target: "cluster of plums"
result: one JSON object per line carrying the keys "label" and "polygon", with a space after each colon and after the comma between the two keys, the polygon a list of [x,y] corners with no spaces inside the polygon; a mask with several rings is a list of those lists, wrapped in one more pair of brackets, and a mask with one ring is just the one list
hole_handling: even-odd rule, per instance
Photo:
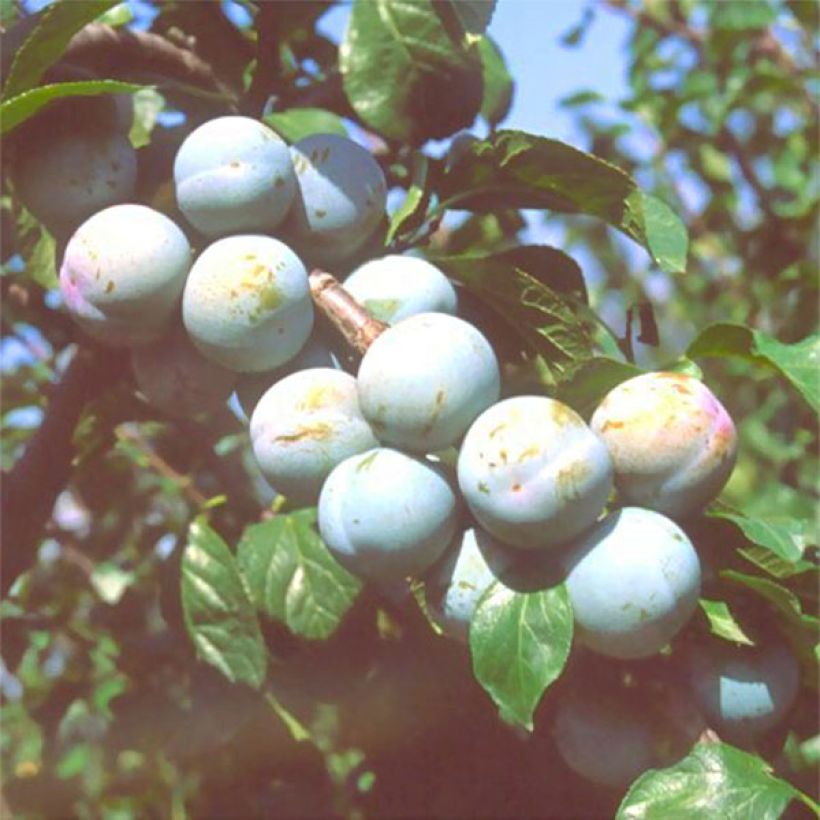
{"label": "cluster of plums", "polygon": [[[83,153],[84,192],[72,217],[61,192],[59,221],[84,220],[67,241],[59,285],[67,308],[84,330],[102,343],[131,347],[135,378],[146,399],[172,415],[190,415],[224,403],[234,390],[248,417],[252,449],[261,470],[274,488],[296,505],[317,505],[320,535],[341,564],[372,583],[389,586],[410,576],[425,578],[431,608],[446,634],[464,639],[482,594],[496,581],[527,591],[565,579],[580,641],[595,653],[620,659],[647,658],[664,649],[695,612],[702,583],[698,554],[678,521],[709,503],[726,483],[734,464],[737,436],[730,416],[708,388],[694,377],[672,372],[646,373],[614,387],[587,422],[569,406],[541,395],[501,397],[500,370],[493,349],[480,330],[457,316],[457,291],[440,269],[415,256],[388,256],[365,263],[346,278],[345,287],[365,309],[389,325],[364,353],[356,375],[346,372],[316,331],[306,263],[334,267],[361,248],[383,220],[387,186],[377,161],[357,143],[336,135],[312,135],[289,146],[261,122],[235,115],[212,120],[194,130],[181,145],[174,164],[175,197],[199,252],[195,258],[189,236],[164,213],[127,201],[133,172],[117,139],[98,157]],[[798,686],[794,659],[787,653],[744,654],[727,646],[718,656],[710,649],[692,659],[695,697],[719,729],[753,734],[768,728],[789,706]],[[598,771],[607,747],[638,749],[628,755],[640,763],[647,732],[604,704],[582,703],[579,695],[560,709],[556,727],[559,747],[570,765],[593,780],[621,783],[621,772]],[[32,199],[35,214],[49,210]]]}

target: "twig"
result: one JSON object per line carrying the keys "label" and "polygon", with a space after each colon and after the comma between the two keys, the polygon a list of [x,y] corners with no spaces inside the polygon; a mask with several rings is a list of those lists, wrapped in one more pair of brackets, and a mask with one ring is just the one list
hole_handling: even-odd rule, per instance
{"label": "twig", "polygon": [[138,429],[129,425],[118,428],[116,434],[119,439],[133,444],[146,459],[151,467],[160,475],[171,480],[179,489],[182,495],[198,509],[204,507],[208,500],[193,484],[190,478],[180,473],[175,469],[161,456],[155,450]]}
{"label": "twig", "polygon": [[381,333],[389,326],[375,318],[346,291],[334,276],[329,273],[317,269],[312,271],[309,278],[312,297],[318,308],[339,331],[350,346],[363,355]]}

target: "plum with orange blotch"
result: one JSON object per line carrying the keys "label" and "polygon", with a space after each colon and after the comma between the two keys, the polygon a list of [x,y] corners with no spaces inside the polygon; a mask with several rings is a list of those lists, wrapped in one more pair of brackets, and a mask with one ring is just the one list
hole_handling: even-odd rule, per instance
{"label": "plum with orange blotch", "polygon": [[236,394],[240,405],[248,420],[251,418],[254,408],[267,390],[280,380],[293,373],[303,370],[315,368],[327,368],[340,369],[339,359],[317,333],[313,333],[297,355],[281,366],[268,371],[241,374],[236,381]]}
{"label": "plum with orange blotch", "polygon": [[150,404],[173,417],[193,417],[204,412],[211,412],[226,404],[233,390],[237,375],[204,358],[195,347],[180,322],[172,326],[170,332],[155,342],[135,348],[131,355],[131,363],[138,388]]}
{"label": "plum with orange blotch", "polygon": [[378,446],[375,435],[359,410],[355,378],[345,372],[329,368],[312,368],[293,373],[277,382],[265,392],[253,411],[250,422],[250,432],[252,451],[263,474],[273,487],[291,501],[301,504],[315,504],[323,483],[333,468],[346,458]]}
{"label": "plum with orange blotch", "polygon": [[318,522],[322,539],[340,563],[353,573],[377,583],[388,584],[399,582],[408,576],[420,576],[439,559],[451,542],[458,528],[461,509],[457,493],[444,471],[436,464],[389,448],[379,447],[349,458],[335,467],[322,487],[318,507]]}
{"label": "plum with orange blotch", "polygon": [[414,452],[427,453],[446,448],[458,441],[478,414],[498,400],[500,389],[499,365],[489,341],[477,328],[461,319],[443,313],[421,313],[403,320],[384,331],[372,344],[363,357],[358,373],[359,398],[362,409],[382,442]]}
{"label": "plum with orange blotch", "polygon": [[593,524],[603,510],[612,486],[611,462],[605,446],[575,411],[561,402],[543,396],[519,396],[503,400],[488,409],[477,418],[465,435],[458,461],[458,480],[461,491],[478,522],[501,541],[519,548],[532,549],[551,547],[574,537]]}
{"label": "plum with orange blotch", "polygon": [[311,333],[314,315],[306,270],[298,256],[280,240],[263,235],[236,235],[215,241],[202,252],[192,267],[185,286],[182,303],[184,324],[195,345],[208,358],[222,366],[240,372],[265,371],[284,364],[297,355]]}
{"label": "plum with orange blotch", "polygon": [[83,330],[102,343],[113,346],[131,346],[148,343],[162,337],[173,322],[191,264],[192,252],[186,236],[175,223],[162,213],[137,203],[112,206],[96,213],[79,226],[67,243],[59,276],[60,291],[70,314]]}
{"label": "plum with orange blotch", "polygon": [[282,138],[264,123],[249,117],[231,115],[214,118],[199,126],[186,137],[176,154],[173,171],[178,205],[190,223],[205,236],[214,237],[232,233],[273,230],[285,219],[296,193],[296,180],[289,148]]}
{"label": "plum with orange blotch", "polygon": [[613,461],[616,487],[625,503],[642,506],[676,517],[696,512],[717,496],[729,478],[736,460],[737,438],[734,423],[725,408],[705,385],[691,376],[669,372],[656,372],[641,375],[623,382],[608,393],[592,416],[591,425],[606,443]]}
{"label": "plum with orange blotch", "polygon": [[697,608],[701,585],[701,568],[697,552],[686,534],[674,521],[652,510],[630,507],[613,512],[578,538],[562,557],[566,570],[566,585],[575,618],[575,634],[580,641],[596,653],[622,659],[646,658],[657,653],[685,626]]}
{"label": "plum with orange blotch", "polygon": [[384,216],[387,190],[385,178],[380,166],[368,151],[349,138],[336,134],[313,134],[298,141],[290,148],[297,181],[297,187],[292,207],[284,226],[284,234],[312,265],[332,265],[335,269],[343,258],[347,258],[364,245],[374,232]]}

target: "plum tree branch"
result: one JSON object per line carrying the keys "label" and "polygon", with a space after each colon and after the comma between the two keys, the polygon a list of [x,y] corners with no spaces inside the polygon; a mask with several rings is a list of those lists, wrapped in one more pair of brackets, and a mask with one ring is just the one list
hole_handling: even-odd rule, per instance
{"label": "plum tree branch", "polygon": [[42,423],[15,465],[4,474],[0,491],[3,531],[2,572],[0,576],[0,589],[4,595],[16,578],[31,562],[33,552],[58,495],[70,478],[74,454],[73,437],[74,430],[87,404],[113,386],[127,369],[124,352],[80,345],[61,379],[50,393],[46,413]]}
{"label": "plum tree branch", "polygon": [[309,279],[312,298],[319,309],[342,335],[351,347],[363,354],[383,331],[387,329],[388,325],[375,318],[349,294],[332,274],[316,269],[311,272]]}

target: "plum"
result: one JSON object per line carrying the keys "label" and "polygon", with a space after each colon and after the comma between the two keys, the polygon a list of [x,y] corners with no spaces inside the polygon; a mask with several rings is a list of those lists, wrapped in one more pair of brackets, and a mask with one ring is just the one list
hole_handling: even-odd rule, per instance
{"label": "plum", "polygon": [[560,701],[556,709],[553,734],[558,751],[568,767],[589,781],[615,788],[623,788],[656,763],[655,746],[656,742],[652,724],[647,712],[621,691],[603,693],[588,687],[574,689]]}
{"label": "plum", "polygon": [[500,388],[499,366],[490,344],[478,329],[459,318],[439,313],[421,313],[404,320],[383,332],[364,354],[358,373],[359,400],[363,411],[381,441],[414,452],[431,452],[455,444],[478,414],[498,400]]}
{"label": "plum", "polygon": [[421,258],[411,256],[389,255],[365,263],[352,272],[344,282],[345,289],[375,317],[389,324],[393,324],[412,315],[428,312],[455,314],[457,307],[457,297],[455,289],[448,279],[436,266]]}
{"label": "plum", "polygon": [[660,651],[688,621],[697,607],[701,583],[701,568],[697,553],[687,536],[673,521],[654,511],[635,507],[621,509],[609,515],[576,541],[565,558],[567,588],[574,612],[576,636],[593,651],[603,655],[624,659],[649,657]]}
{"label": "plum", "polygon": [[265,371],[284,364],[296,355],[309,337],[313,323],[313,309],[305,267],[293,251],[279,239],[258,235],[238,235],[217,240],[204,250],[191,268],[183,295],[183,318],[185,326],[194,343],[206,357],[227,368],[241,372]]}
{"label": "plum", "polygon": [[250,422],[250,434],[253,453],[263,474],[275,489],[297,504],[315,504],[324,481],[335,466],[347,458],[378,446],[378,442],[359,409],[355,378],[347,373],[329,368],[312,368],[293,373],[280,380],[266,391],[254,409]]}
{"label": "plum", "polygon": [[506,572],[513,562],[513,558],[507,550],[486,531],[477,526],[466,529],[431,571],[424,583],[428,604],[445,635],[467,643],[470,624],[481,597],[496,581],[504,579]]}
{"label": "plum", "polygon": [[92,132],[84,129],[57,131],[42,135],[19,152],[14,168],[15,190],[30,212],[53,233],[62,237],[101,209],[131,200],[134,195],[137,175],[137,156],[126,134],[116,130],[102,129]]}
{"label": "plum", "polygon": [[609,392],[592,416],[591,426],[605,441],[613,460],[616,487],[625,503],[646,507],[677,518],[696,511],[714,498],[726,483],[734,466],[737,445],[735,427],[726,410],[707,387],[691,376],[669,372],[656,372],[641,375],[625,381]]}
{"label": "plum", "polygon": [[176,154],[173,171],[178,205],[191,224],[204,235],[211,237],[240,232],[270,231],[282,222],[290,209],[296,190],[296,178],[288,146],[272,129],[257,120],[242,116],[223,116],[205,122],[188,135]]}
{"label": "plum", "polygon": [[334,134],[314,134],[299,140],[290,148],[297,179],[297,191],[286,225],[286,232],[296,248],[313,264],[338,266],[340,260],[348,257],[362,246],[374,232],[384,215],[386,200],[386,182],[381,168],[367,150],[348,138]]}
{"label": "plum", "polygon": [[425,572],[444,552],[456,533],[460,515],[458,496],[443,470],[429,462],[389,448],[375,448],[364,453],[350,457],[335,467],[322,487],[318,507],[319,530],[327,546],[339,561],[352,572],[377,583],[388,584]]}
{"label": "plum", "polygon": [[339,369],[339,362],[329,346],[313,333],[300,351],[283,366],[265,372],[241,374],[236,383],[236,392],[239,403],[247,418],[250,418],[255,407],[262,395],[274,384],[292,373],[312,368],[330,368]]}
{"label": "plum", "polygon": [[700,707],[713,727],[728,739],[746,743],[775,726],[785,715],[794,703],[798,692],[800,676],[798,662],[790,650],[783,644],[772,643],[759,647],[737,647],[723,642],[713,641],[707,646],[699,646],[693,649],[688,658],[690,686]]}
{"label": "plum", "polygon": [[166,332],[177,312],[179,301],[191,263],[192,253],[188,240],[178,226],[165,215],[143,205],[123,204],[109,207],[88,218],[75,232],[67,243],[59,277],[60,289],[65,303],[73,317],[87,333],[100,341],[113,346],[138,345],[156,340]]}
{"label": "plum", "polygon": [[131,354],[131,363],[138,388],[150,404],[171,416],[192,417],[200,413],[213,411],[226,403],[232,392],[236,378],[236,374],[217,365],[203,357],[191,342],[180,322],[173,326],[170,332],[155,342],[135,348]]}
{"label": "plum", "polygon": [[573,537],[594,523],[603,510],[612,486],[611,465],[606,448],[578,414],[565,404],[542,396],[517,396],[497,403],[479,416],[467,432],[458,459],[458,478],[461,491],[476,519],[499,540],[516,547],[536,549],[553,546]]}

